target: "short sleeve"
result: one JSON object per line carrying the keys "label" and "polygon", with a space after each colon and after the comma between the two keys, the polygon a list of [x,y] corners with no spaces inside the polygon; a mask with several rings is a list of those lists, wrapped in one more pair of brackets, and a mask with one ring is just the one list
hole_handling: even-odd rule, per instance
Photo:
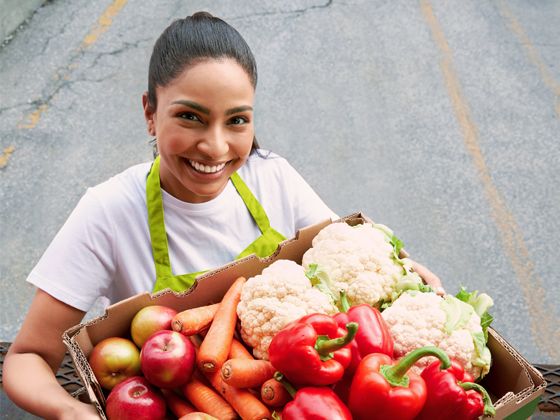
{"label": "short sleeve", "polygon": [[283,158],[283,173],[286,178],[289,191],[293,205],[295,228],[296,231],[304,227],[321,222],[328,219],[334,220],[339,218],[323,201],[319,196],[290,163]]}
{"label": "short sleeve", "polygon": [[28,276],[27,281],[65,303],[83,311],[88,311],[99,296],[107,296],[114,275],[116,264],[114,256],[114,230],[109,219],[104,211],[102,204],[90,188],[85,194],[50,244],[37,264]]}

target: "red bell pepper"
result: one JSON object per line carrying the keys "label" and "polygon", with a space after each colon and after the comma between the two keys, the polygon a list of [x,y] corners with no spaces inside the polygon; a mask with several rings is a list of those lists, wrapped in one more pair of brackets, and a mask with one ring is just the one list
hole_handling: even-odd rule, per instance
{"label": "red bell pepper", "polygon": [[269,347],[269,360],[276,369],[285,375],[287,379],[295,385],[331,385],[343,378],[344,370],[351,362],[351,350],[346,345],[352,341],[358,328],[357,323],[349,323],[346,330],[340,328],[334,318],[328,315],[320,314],[311,314],[287,325],[274,336]]}
{"label": "red bell pepper", "polygon": [[484,388],[478,384],[474,383],[471,376],[465,372],[461,364],[453,360],[449,369],[440,369],[440,362],[436,361],[427,366],[422,372],[421,376],[425,380],[427,388],[427,400],[417,419],[426,420],[452,419],[457,420],[474,420],[483,415],[495,416],[495,410],[488,394]]}
{"label": "red bell pepper", "polygon": [[355,373],[350,390],[349,407],[355,420],[397,419],[402,420],[413,419],[421,410],[427,398],[427,391],[425,382],[419,375],[407,371],[421,358],[427,356],[435,356],[442,361],[444,367],[450,367],[450,360],[443,350],[434,347],[422,347],[411,352],[397,362],[385,354],[377,353],[369,354],[362,359]]}
{"label": "red bell pepper", "polygon": [[348,408],[329,387],[305,387],[296,391],[294,387],[284,379],[282,374],[275,372],[275,378],[283,384],[293,398],[293,400],[285,405],[282,411],[281,420],[352,420],[351,414]]}
{"label": "red bell pepper", "polygon": [[355,338],[349,345],[352,351],[352,360],[346,371],[347,374],[353,374],[362,358],[368,354],[375,353],[381,353],[386,354],[392,357],[394,344],[393,339],[380,311],[373,307],[367,304],[362,304],[350,307],[345,292],[341,292],[340,302],[342,311],[334,316],[339,326],[343,327],[350,322],[357,322],[360,326]]}

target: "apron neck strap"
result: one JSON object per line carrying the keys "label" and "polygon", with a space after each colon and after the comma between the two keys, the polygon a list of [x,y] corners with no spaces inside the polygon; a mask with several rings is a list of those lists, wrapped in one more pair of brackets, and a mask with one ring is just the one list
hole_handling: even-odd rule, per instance
{"label": "apron neck strap", "polygon": [[236,171],[230,177],[233,184],[252,216],[260,230],[262,234],[270,228],[270,222],[264,209],[242,179]]}
{"label": "apron neck strap", "polygon": [[164,221],[164,214],[159,172],[160,157],[158,155],[154,161],[147,177],[146,188],[146,193],[148,217],[148,223],[157,278],[169,276],[173,276],[168,253],[168,244]]}

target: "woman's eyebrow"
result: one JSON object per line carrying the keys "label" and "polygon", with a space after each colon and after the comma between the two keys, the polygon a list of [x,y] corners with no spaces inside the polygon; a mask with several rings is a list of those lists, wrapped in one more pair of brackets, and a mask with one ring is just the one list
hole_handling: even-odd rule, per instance
{"label": "woman's eyebrow", "polygon": [[240,106],[236,107],[226,110],[225,115],[230,115],[241,112],[248,111],[253,111],[253,109],[251,106],[245,105],[244,106]]}
{"label": "woman's eyebrow", "polygon": [[178,104],[190,107],[204,114],[209,115],[211,111],[207,108],[195,102],[187,100],[178,100],[171,103],[174,104]]}

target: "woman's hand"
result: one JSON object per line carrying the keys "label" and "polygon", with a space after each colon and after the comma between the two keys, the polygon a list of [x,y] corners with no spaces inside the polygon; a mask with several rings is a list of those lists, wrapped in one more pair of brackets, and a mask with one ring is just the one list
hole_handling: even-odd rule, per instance
{"label": "woman's hand", "polygon": [[59,418],[59,420],[99,420],[100,418],[96,408],[93,405],[84,403],[76,400],[77,404],[73,405],[63,412]]}
{"label": "woman's hand", "polygon": [[441,296],[445,295],[445,291],[442,285],[441,281],[438,276],[437,276],[427,268],[415,261],[408,258],[407,260],[409,261],[412,267],[413,271],[417,273],[424,281],[427,285],[431,286],[435,293]]}
{"label": "woman's hand", "polygon": [[80,322],[85,313],[56,299],[42,290],[38,290],[23,324],[14,342],[10,347],[3,364],[3,389],[11,400],[25,410],[46,419],[99,419],[94,407],[83,403],[72,397],[58,382],[55,375],[59,368],[64,356],[66,349],[62,341],[62,335],[64,331]]}

